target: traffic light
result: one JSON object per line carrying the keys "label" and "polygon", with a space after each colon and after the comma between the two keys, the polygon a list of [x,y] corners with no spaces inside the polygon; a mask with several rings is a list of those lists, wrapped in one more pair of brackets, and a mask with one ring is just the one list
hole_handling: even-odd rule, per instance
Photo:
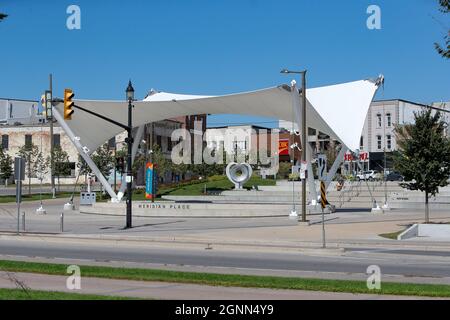
{"label": "traffic light", "polygon": [[71,108],[74,106],[74,102],[72,100],[74,96],[74,94],[72,90],[70,89],[65,89],[64,94],[64,119],[67,120],[71,120],[71,117],[74,112],[75,111]]}
{"label": "traffic light", "polygon": [[124,157],[117,157],[116,160],[116,170],[120,172],[120,173],[124,173],[125,168],[125,164]]}

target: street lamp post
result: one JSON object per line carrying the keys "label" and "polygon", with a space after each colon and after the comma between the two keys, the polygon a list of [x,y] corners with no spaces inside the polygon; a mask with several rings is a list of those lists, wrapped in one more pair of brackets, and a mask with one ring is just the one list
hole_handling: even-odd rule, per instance
{"label": "street lamp post", "polygon": [[126,178],[127,186],[127,198],[126,205],[127,203],[126,214],[126,228],[132,228],[132,145],[133,141],[132,134],[132,110],[133,106],[132,103],[134,99],[134,89],[130,80],[126,89],[126,97],[128,101],[128,116],[127,141],[127,174]]}
{"label": "street lamp post", "polygon": [[[294,71],[283,69],[280,73],[287,74],[302,74],[302,106],[303,104],[302,113],[302,161],[306,164],[306,153],[307,135],[306,130],[307,132],[306,121],[306,74],[307,70],[299,71]],[[306,217],[306,174],[305,177],[302,181],[302,215],[301,222],[307,222]]]}

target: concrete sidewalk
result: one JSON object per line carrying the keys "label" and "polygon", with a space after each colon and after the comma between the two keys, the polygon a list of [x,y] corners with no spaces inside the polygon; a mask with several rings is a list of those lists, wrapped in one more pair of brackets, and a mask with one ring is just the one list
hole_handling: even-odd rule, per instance
{"label": "concrete sidewalk", "polygon": [[82,277],[81,282],[81,290],[71,290],[67,289],[66,284],[67,277],[61,276],[48,275],[25,273],[10,273],[0,272],[0,288],[17,288],[15,281],[18,281],[30,289],[36,290],[70,292],[74,293],[152,299],[186,300],[190,299],[201,300],[315,300],[398,300],[402,299],[415,300],[433,299],[425,297],[414,297],[368,294],[339,293],[295,290],[286,290],[255,288],[222,287],[164,282],[155,282],[119,280]]}
{"label": "concrete sidewalk", "polygon": [[[307,216],[313,224],[309,226],[302,226],[286,217],[272,218],[133,218],[133,229],[123,229],[124,217],[81,214],[77,211],[65,211],[64,232],[60,233],[60,216],[65,199],[55,199],[44,203],[47,215],[39,215],[35,213],[38,203],[23,202],[21,211],[26,211],[26,231],[36,237],[50,237],[83,241],[121,241],[176,244],[187,244],[203,246],[209,245],[271,250],[312,249],[321,247],[322,229],[320,214]],[[373,214],[367,211],[356,210],[326,215],[326,232],[327,248],[356,247],[375,247],[408,248],[426,250],[450,250],[450,241],[427,241],[427,239],[399,241],[382,238],[379,234],[396,232],[403,230],[409,225],[423,220],[423,212],[411,210],[403,211],[395,210],[382,214]],[[2,204],[0,208],[0,232],[9,236],[17,230],[17,217],[15,211],[15,204]],[[437,211],[430,214],[434,222],[450,222],[450,213],[446,211]]]}

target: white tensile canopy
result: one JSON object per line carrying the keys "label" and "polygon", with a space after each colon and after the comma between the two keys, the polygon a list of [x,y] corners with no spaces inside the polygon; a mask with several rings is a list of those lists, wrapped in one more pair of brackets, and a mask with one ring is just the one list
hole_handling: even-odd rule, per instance
{"label": "white tensile canopy", "polygon": [[[303,107],[298,90],[294,82],[290,85],[285,85],[249,92],[218,96],[181,95],[163,92],[158,92],[149,96],[143,101],[134,102],[132,127],[139,127],[135,137],[142,137],[144,124],[171,118],[190,115],[207,114],[237,114],[263,116],[293,122],[300,124],[302,120],[301,111]],[[328,186],[337,169],[344,152],[358,149],[361,134],[368,109],[379,85],[384,80],[381,76],[376,80],[363,80],[328,86],[306,89],[307,106],[306,111],[308,127],[318,130],[332,139],[340,142],[343,146],[327,177],[326,187]],[[122,127],[99,118],[85,111],[76,108],[71,121],[65,121],[62,116],[64,104],[60,103],[53,107],[54,116],[68,135],[84,159],[91,168],[114,201],[121,201],[126,183],[122,184],[120,191],[116,194],[89,155],[108,140],[124,130]],[[75,100],[75,105],[84,108],[122,124],[127,124],[128,112],[128,101],[118,101]],[[308,177],[313,193],[312,199],[317,199],[312,172]],[[138,143],[133,143],[132,160],[137,150]],[[311,158],[311,151],[307,144],[306,156]],[[308,171],[312,171],[311,164],[308,160]]]}
{"label": "white tensile canopy", "polygon": [[[144,124],[180,116],[203,114],[239,114],[264,116],[292,122],[294,116],[291,87],[287,85],[280,86],[248,92],[219,96],[182,95],[163,92],[158,92],[148,97],[143,101],[134,101],[133,118],[133,127],[138,127]],[[328,135],[352,150],[357,149],[368,109],[378,87],[377,82],[370,80],[363,80],[322,87],[307,89],[307,125]],[[72,119],[66,123],[75,135],[90,154],[106,141],[124,130],[119,127],[80,110],[75,109]],[[76,105],[85,108],[121,123],[127,124],[127,102],[117,101],[75,100]],[[296,122],[301,123],[300,111],[296,110],[295,114]],[[55,108],[63,115],[63,104],[59,103]],[[298,99],[299,107],[302,108],[300,99]]]}

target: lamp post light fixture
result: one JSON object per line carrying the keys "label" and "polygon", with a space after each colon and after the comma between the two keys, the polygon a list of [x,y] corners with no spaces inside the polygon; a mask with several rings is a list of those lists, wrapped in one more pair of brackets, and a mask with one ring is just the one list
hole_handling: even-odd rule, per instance
{"label": "lamp post light fixture", "polygon": [[[306,74],[307,70],[299,71],[292,71],[287,69],[283,69],[280,73],[285,74],[302,74],[302,106],[303,104],[302,113],[302,161],[306,164],[306,151],[307,137],[306,130],[307,132],[306,121]],[[302,181],[302,216],[301,221],[307,223],[306,216],[306,174],[305,177]]]}
{"label": "lamp post light fixture", "polygon": [[127,136],[126,140],[127,144],[127,173],[126,177],[127,189],[126,212],[126,228],[132,228],[132,146],[133,142],[132,133],[132,110],[133,106],[132,103],[134,100],[134,89],[130,80],[126,89],[126,98],[128,102],[128,121]]}

